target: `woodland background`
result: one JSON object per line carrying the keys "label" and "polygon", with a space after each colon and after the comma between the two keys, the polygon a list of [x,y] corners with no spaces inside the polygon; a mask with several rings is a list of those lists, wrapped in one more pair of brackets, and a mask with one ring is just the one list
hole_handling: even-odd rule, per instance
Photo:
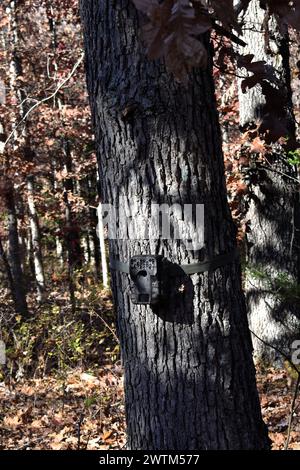
{"label": "woodland background", "polygon": [[[22,0],[14,1],[2,0],[0,7],[0,75],[1,81],[0,130],[0,338],[6,345],[7,362],[0,367],[0,449],[123,449],[125,443],[122,371],[107,272],[107,263],[102,231],[97,232],[97,207],[99,203],[99,188],[89,105],[86,91],[81,27],[77,2],[72,0]],[[246,225],[244,206],[248,188],[244,180],[244,169],[257,159],[262,160],[266,152],[265,143],[258,135],[251,138],[240,130],[236,73],[229,63],[226,75],[219,69],[223,58],[218,55],[218,39],[213,36],[216,52],[214,75],[223,135],[227,184],[231,210],[238,227],[238,242],[243,253]],[[268,424],[274,449],[283,449],[286,440],[297,375],[286,361],[285,368],[268,367],[261,363],[258,369],[258,382],[264,418]],[[298,124],[300,117],[300,72],[299,63],[300,33],[291,32],[290,46],[294,112]],[[300,449],[300,410],[295,406],[288,448]],[[298,166],[300,160],[299,151],[290,156]]]}

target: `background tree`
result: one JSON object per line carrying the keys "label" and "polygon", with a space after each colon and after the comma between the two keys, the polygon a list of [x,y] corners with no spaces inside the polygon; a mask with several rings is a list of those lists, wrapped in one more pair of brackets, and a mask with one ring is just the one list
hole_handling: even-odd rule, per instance
{"label": "background tree", "polygon": [[[102,293],[99,241],[97,235],[97,203],[99,199],[93,138],[91,131],[83,64],[81,29],[76,2],[72,0],[62,2],[12,1],[5,0],[0,6],[0,78],[5,98],[1,87],[0,120],[4,126],[0,133],[1,146],[0,163],[0,204],[1,208],[0,227],[1,242],[0,277],[0,310],[4,305],[5,312],[0,318],[0,332],[13,353],[8,357],[12,374],[28,374],[36,366],[40,372],[61,366],[65,362],[91,355],[80,345],[80,341],[91,341],[95,362],[109,354],[117,355],[117,347],[107,324],[114,331],[110,307],[103,309],[102,297],[109,306],[109,293]],[[62,337],[67,338],[71,350],[76,349],[74,356],[70,352],[61,360]],[[22,349],[27,352],[26,358],[14,351]],[[113,348],[106,351],[107,343],[113,343]],[[96,355],[94,347],[97,342],[99,351]],[[53,338],[54,330],[62,332]],[[91,332],[94,321],[98,326]],[[25,343],[31,335],[32,343]],[[43,294],[43,305],[38,304]],[[17,314],[24,313],[22,321]]]}
{"label": "background tree", "polygon": [[[6,100],[1,107],[1,118],[5,125],[5,132],[1,168],[6,177],[12,180],[18,189],[15,203],[17,222],[14,226],[20,231],[14,239],[22,241],[19,249],[23,282],[31,295],[33,286],[37,286],[37,298],[41,300],[46,279],[57,278],[64,284],[69,267],[65,256],[60,271],[53,265],[54,253],[51,240],[56,239],[57,246],[70,248],[69,259],[75,272],[83,269],[81,245],[88,233],[92,236],[94,257],[88,259],[86,271],[90,269],[96,279],[99,275],[99,243],[96,233],[97,218],[96,203],[98,196],[92,138],[82,71],[79,67],[83,60],[66,53],[77,43],[79,51],[81,43],[80,29],[75,2],[66,0],[61,11],[51,2],[20,1],[5,1],[1,6],[3,15],[1,27],[1,78],[7,86]],[[7,248],[7,228],[3,218],[3,249]],[[80,188],[85,185],[90,181],[89,194],[83,194]],[[76,114],[80,116],[75,127],[72,122]],[[81,75],[76,84],[73,77],[77,72]],[[66,212],[71,215],[72,223],[65,218]],[[44,270],[45,261],[48,269]]]}
{"label": "background tree", "polygon": [[[243,38],[248,45],[242,49],[243,54],[256,53],[252,62],[265,63],[274,67],[274,75],[269,82],[265,80],[258,86],[247,88],[244,84],[243,79],[239,79],[239,105],[241,129],[246,132],[241,152],[245,155],[249,155],[249,167],[243,174],[248,186],[248,198],[246,219],[247,227],[247,255],[248,263],[246,283],[250,328],[261,339],[289,355],[291,344],[298,336],[300,323],[298,314],[297,287],[299,283],[300,267],[299,249],[300,245],[299,207],[299,184],[297,180],[297,167],[292,162],[292,152],[297,148],[295,137],[295,121],[293,109],[289,56],[289,36],[287,26],[279,25],[276,16],[271,14],[268,8],[262,9],[258,0],[252,0],[243,15]],[[282,357],[273,349],[254,336],[253,341],[257,359],[272,362],[275,358],[282,361]],[[248,141],[252,142],[252,153],[247,148]]]}

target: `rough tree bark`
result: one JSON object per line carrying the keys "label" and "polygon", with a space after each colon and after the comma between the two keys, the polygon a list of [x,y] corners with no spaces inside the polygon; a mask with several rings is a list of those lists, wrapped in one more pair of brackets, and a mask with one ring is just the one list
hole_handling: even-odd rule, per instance
{"label": "rough tree bark", "polygon": [[[256,387],[251,344],[241,283],[239,262],[233,262],[210,273],[198,274],[184,279],[184,289],[174,288],[174,296],[170,296],[168,307],[161,306],[154,308],[133,305],[129,298],[129,280],[127,274],[115,273],[111,276],[125,375],[125,385],[128,445],[129,449],[186,449],[264,449],[269,447],[266,429],[262,420]],[[163,64],[147,60],[140,42],[138,16],[130,0],[111,1],[81,0],[81,10],[84,29],[87,65],[87,79],[95,128],[101,180],[102,202],[118,205],[122,197],[129,206],[131,202],[137,218],[141,210],[136,201],[149,207],[150,203],[205,203],[205,251],[209,257],[232,250],[236,246],[235,230],[227,203],[221,143],[211,70],[193,73],[186,88],[178,83],[167,73]],[[120,240],[110,240],[110,257],[127,261],[134,254],[162,253],[175,263],[195,262],[191,253],[174,240],[129,240],[125,243]],[[129,233],[133,232],[134,216],[129,223]],[[136,229],[140,236],[146,227],[139,225]]]}
{"label": "rough tree bark", "polygon": [[[300,327],[299,304],[295,304],[295,299],[284,292],[282,281],[286,279],[287,284],[292,285],[299,282],[300,269],[299,216],[300,211],[298,186],[294,184],[292,179],[297,177],[296,171],[288,162],[287,151],[279,145],[274,145],[274,152],[267,157],[271,165],[269,169],[265,169],[267,165],[258,163],[255,169],[251,168],[249,174],[249,204],[247,213],[248,227],[247,238],[248,268],[246,280],[246,288],[250,328],[259,338],[289,354],[292,341],[298,337]],[[286,115],[282,117],[288,120],[289,132],[287,136],[290,140],[295,141],[295,132],[289,62],[289,41],[288,32],[281,31],[274,17],[269,17],[267,12],[261,8],[259,0],[252,0],[245,15],[244,31],[243,38],[248,46],[242,49],[243,54],[255,53],[255,61],[264,60],[276,68],[278,81],[278,93],[286,93]],[[243,93],[241,89],[241,79],[239,82],[240,125],[245,130],[256,126],[267,111],[264,107],[265,99],[260,86]],[[277,352],[253,336],[253,341],[256,359],[271,362],[284,360]]]}

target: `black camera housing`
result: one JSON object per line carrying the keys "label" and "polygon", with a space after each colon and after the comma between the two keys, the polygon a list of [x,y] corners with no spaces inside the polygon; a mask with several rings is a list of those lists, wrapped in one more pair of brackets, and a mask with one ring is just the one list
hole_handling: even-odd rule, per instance
{"label": "black camera housing", "polygon": [[148,305],[154,305],[160,303],[164,298],[164,282],[163,278],[164,276],[163,257],[155,255],[140,255],[138,256],[134,256],[130,259],[129,266],[129,272],[131,280],[131,300],[133,304]]}

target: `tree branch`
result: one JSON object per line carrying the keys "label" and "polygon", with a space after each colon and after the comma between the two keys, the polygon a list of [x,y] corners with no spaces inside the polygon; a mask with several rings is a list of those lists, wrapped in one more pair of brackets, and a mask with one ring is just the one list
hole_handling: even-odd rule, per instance
{"label": "tree branch", "polygon": [[293,420],[293,416],[295,411],[295,404],[297,399],[299,386],[300,384],[300,371],[294,364],[288,356],[282,351],[276,347],[268,343],[261,338],[257,335],[249,328],[250,332],[265,345],[273,349],[283,356],[288,362],[292,368],[296,371],[297,375],[297,380],[296,385],[294,391],[289,418],[288,431],[286,440],[284,450],[288,450]]}
{"label": "tree branch", "polygon": [[4,150],[9,141],[12,139],[16,131],[20,126],[34,110],[42,104],[54,98],[59,91],[72,77],[83,60],[84,56],[83,52],[80,57],[73,67],[71,71],[67,77],[60,83],[54,92],[50,95],[35,103],[25,114],[22,118],[16,125],[11,132],[4,143],[2,148],[2,152],[4,152]]}
{"label": "tree branch", "polygon": [[298,375],[296,384],[293,397],[293,401],[292,401],[290,414],[289,419],[288,431],[286,440],[284,450],[288,450],[290,439],[292,425],[294,412],[295,412],[295,405],[298,393],[298,389],[300,384],[300,374],[298,371]]}
{"label": "tree branch", "polygon": [[213,28],[214,28],[216,32],[228,38],[233,42],[242,47],[248,46],[247,45],[242,39],[241,39],[237,36],[231,32],[228,31],[223,27],[218,24],[217,24],[215,20],[212,20]]}
{"label": "tree branch", "polygon": [[287,355],[282,351],[273,345],[270,344],[261,338],[256,334],[249,328],[249,331],[259,340],[264,344],[269,347],[273,349],[285,358],[286,360],[290,365],[296,372],[298,375],[300,372],[298,369]]}

